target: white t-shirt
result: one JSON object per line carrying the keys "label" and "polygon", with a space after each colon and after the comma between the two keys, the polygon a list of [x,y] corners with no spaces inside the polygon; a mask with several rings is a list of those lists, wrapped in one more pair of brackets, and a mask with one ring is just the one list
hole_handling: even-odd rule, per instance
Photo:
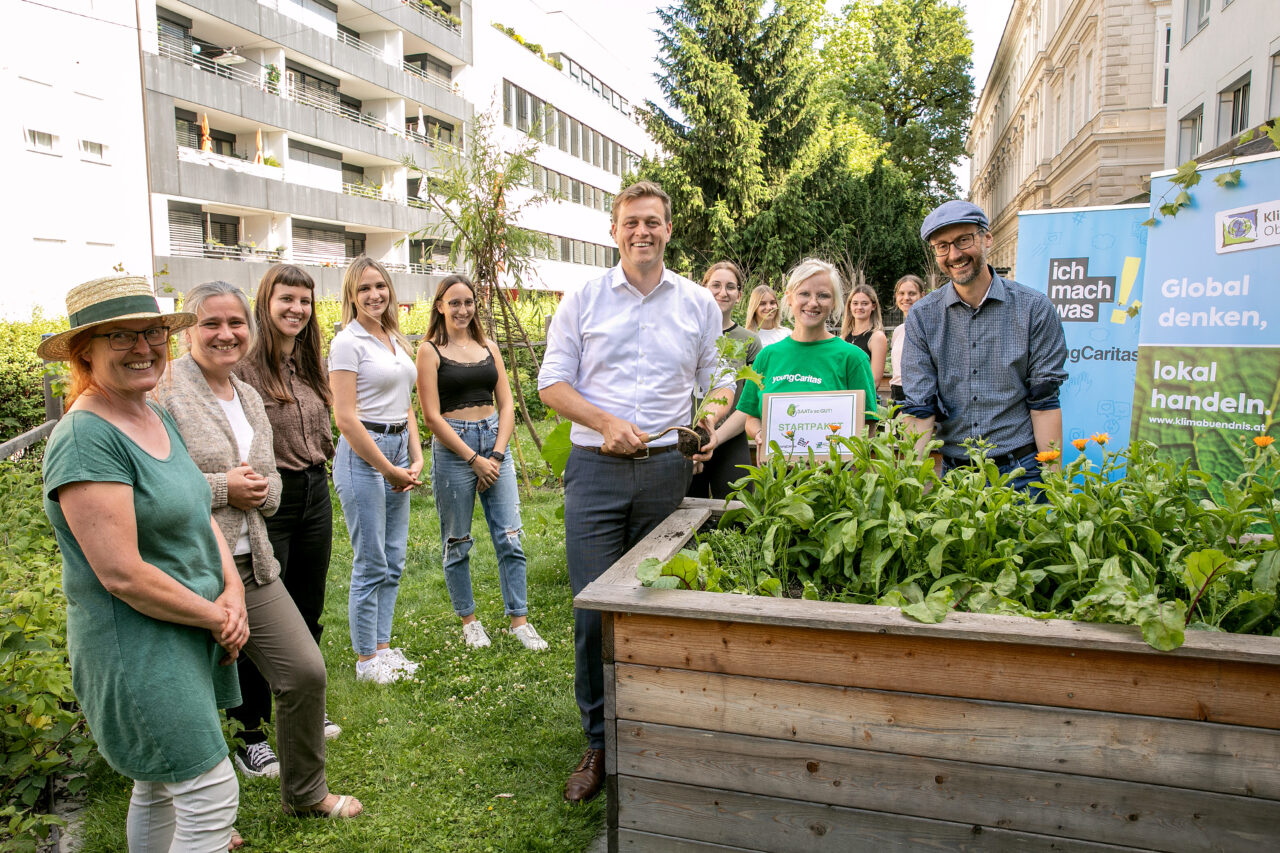
{"label": "white t-shirt", "polygon": [[[233,398],[229,400],[217,399],[227,418],[236,441],[240,461],[249,459],[254,432],[245,415],[241,401],[233,386]],[[233,549],[234,556],[252,552],[248,534],[247,516],[242,525],[238,538]]]}
{"label": "white t-shirt", "polygon": [[762,348],[779,341],[785,339],[791,335],[792,330],[784,326],[779,326],[772,329],[757,329],[754,333],[758,336]]}
{"label": "white t-shirt", "polygon": [[348,371],[356,374],[356,405],[358,417],[363,421],[385,424],[403,423],[409,415],[411,393],[417,374],[413,358],[392,339],[393,352],[361,326],[358,321],[354,320],[334,336],[330,347],[329,372]]}
{"label": "white t-shirt", "polygon": [[902,386],[902,360],[906,337],[905,332],[905,317],[903,322],[893,330],[891,345],[891,385]]}

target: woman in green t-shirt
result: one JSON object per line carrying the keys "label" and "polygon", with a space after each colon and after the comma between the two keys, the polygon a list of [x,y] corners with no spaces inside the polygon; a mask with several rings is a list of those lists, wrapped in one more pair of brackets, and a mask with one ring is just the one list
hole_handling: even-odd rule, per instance
{"label": "woman in green t-shirt", "polygon": [[875,385],[867,355],[860,349],[832,334],[827,328],[828,322],[839,322],[844,299],[840,275],[834,266],[826,262],[811,258],[803,261],[790,272],[783,300],[783,313],[795,322],[790,336],[761,350],[753,366],[763,376],[763,388],[747,382],[735,411],[717,430],[719,442],[725,442],[744,430],[759,443],[761,430],[762,394],[774,392],[864,390],[867,416],[874,418],[876,409]]}
{"label": "woman in green t-shirt", "polygon": [[72,329],[43,341],[37,352],[43,359],[70,361],[69,410],[52,432],[44,458],[45,510],[53,526],[63,560],[63,588],[68,602],[67,639],[74,688],[102,757],[117,771],[135,781],[127,822],[129,850],[225,851],[231,842],[239,792],[217,710],[240,702],[233,661],[249,637],[243,587],[225,542],[211,518],[209,485],[189,456],[172,417],[146,399],[167,366],[170,335],[194,323],[191,313],[162,314],[145,278],[114,275],[79,285],[66,296]]}

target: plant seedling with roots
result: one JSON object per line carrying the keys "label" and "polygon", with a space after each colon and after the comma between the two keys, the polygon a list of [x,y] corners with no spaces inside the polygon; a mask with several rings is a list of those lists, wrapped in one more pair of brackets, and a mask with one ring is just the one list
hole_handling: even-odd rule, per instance
{"label": "plant seedling with roots", "polygon": [[746,363],[747,341],[721,336],[717,341],[718,362],[707,391],[697,405],[689,426],[672,426],[649,436],[646,443],[650,443],[669,432],[678,431],[678,447],[683,456],[692,457],[709,439],[709,434],[704,423],[713,406],[728,404],[731,399],[723,395],[731,383],[751,381],[763,390],[763,377]]}

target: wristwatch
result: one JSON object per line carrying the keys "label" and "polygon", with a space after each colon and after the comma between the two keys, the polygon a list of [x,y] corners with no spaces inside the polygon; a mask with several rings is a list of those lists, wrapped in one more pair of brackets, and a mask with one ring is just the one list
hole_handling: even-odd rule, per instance
{"label": "wristwatch", "polygon": [[505,453],[495,450],[489,454],[489,458],[496,459],[500,464],[504,462],[506,457]]}

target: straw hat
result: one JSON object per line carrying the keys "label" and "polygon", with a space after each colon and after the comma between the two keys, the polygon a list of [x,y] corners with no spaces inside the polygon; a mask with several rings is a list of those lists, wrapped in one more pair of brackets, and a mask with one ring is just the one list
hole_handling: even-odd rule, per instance
{"label": "straw hat", "polygon": [[41,359],[51,361],[64,361],[68,359],[71,340],[82,331],[104,323],[136,319],[157,319],[161,325],[167,325],[172,333],[195,325],[197,315],[187,312],[161,314],[157,300],[147,279],[136,276],[114,275],[86,282],[75,287],[67,294],[66,303],[71,329],[43,340],[36,350]]}

